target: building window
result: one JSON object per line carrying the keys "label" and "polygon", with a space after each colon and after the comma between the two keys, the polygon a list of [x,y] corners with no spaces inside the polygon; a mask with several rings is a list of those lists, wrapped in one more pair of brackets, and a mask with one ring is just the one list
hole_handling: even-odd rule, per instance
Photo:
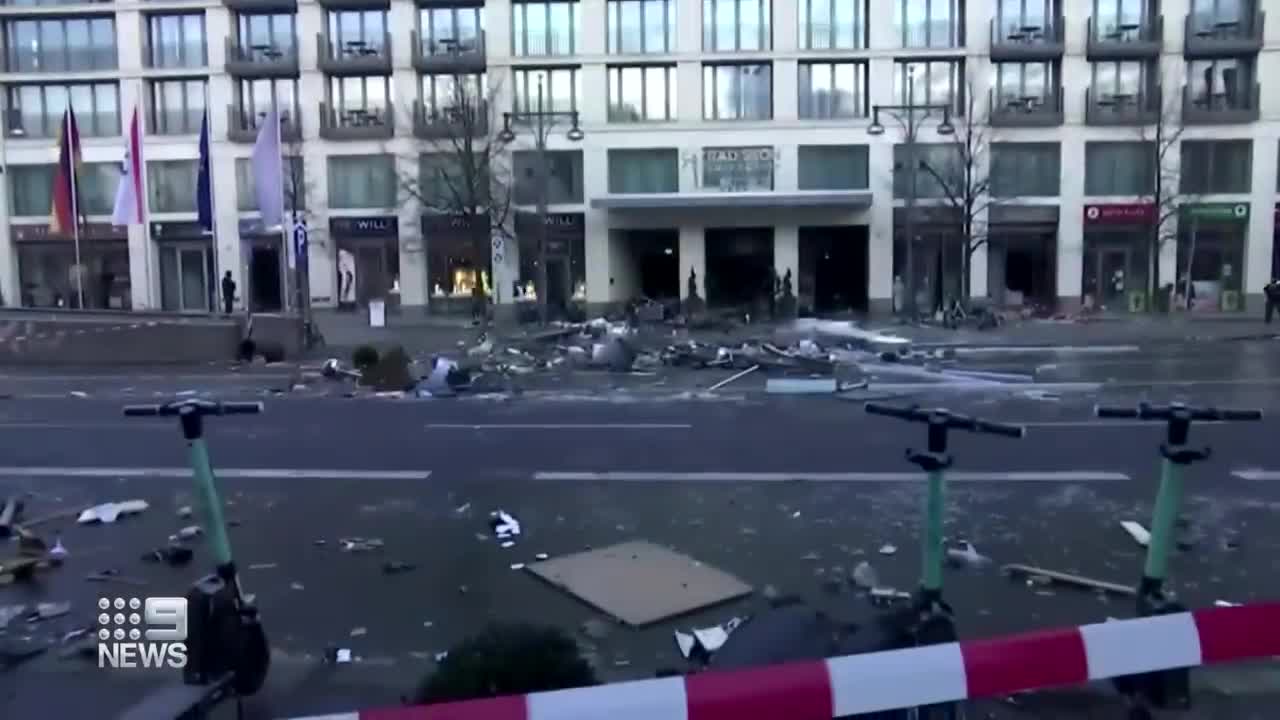
{"label": "building window", "polygon": [[799,0],[799,48],[813,50],[844,49],[866,49],[869,45],[869,26],[867,22],[867,0]]}
{"label": "building window", "polygon": [[[547,151],[546,158],[548,176],[546,186],[547,204],[579,204],[583,203],[583,160],[581,151]],[[515,203],[523,205],[535,205],[538,199],[537,153],[527,151],[518,151],[513,154],[513,173],[515,180]]]}
{"label": "building window", "polygon": [[541,110],[547,112],[570,112],[578,109],[577,100],[581,92],[581,80],[579,70],[575,68],[522,69],[514,71],[515,86],[513,96],[513,105],[515,113],[539,112],[539,87],[541,87],[542,103]]}
{"label": "building window", "polygon": [[[283,160],[284,166],[284,196],[285,208],[289,210],[305,210],[307,203],[303,157],[285,156]],[[245,212],[258,211],[258,207],[252,162],[251,158],[236,158],[235,165],[238,211]]]}
{"label": "building window", "polygon": [[351,155],[347,156],[328,156],[328,162],[329,207],[341,209],[373,209],[388,210],[394,208],[396,203],[396,178],[394,157],[389,155]]}
{"label": "building window", "polygon": [[1253,76],[1252,64],[1245,59],[1230,59],[1200,60],[1188,62],[1186,72],[1192,101],[1200,106],[1212,109],[1228,109],[1247,108],[1252,100]]}
{"label": "building window", "polygon": [[607,6],[607,51],[611,54],[658,54],[674,52],[676,47],[675,31],[677,20],[675,0],[609,0]]}
{"label": "building window", "polygon": [[679,159],[677,149],[612,149],[608,151],[608,192],[616,194],[665,193],[675,193],[679,191]]}
{"label": "building window", "polygon": [[1244,194],[1250,192],[1252,167],[1252,140],[1184,140],[1181,145],[1180,191],[1189,194]]}
{"label": "building window", "polygon": [[1135,101],[1146,94],[1148,89],[1148,81],[1147,64],[1139,61],[1112,62],[1092,63],[1092,86],[1094,99],[1115,99]]}
{"label": "building window", "polygon": [[428,117],[437,117],[443,112],[460,104],[465,106],[479,109],[480,105],[488,100],[487,79],[485,73],[465,75],[441,74],[429,74],[421,76],[420,98]]}
{"label": "building window", "polygon": [[929,199],[946,199],[957,190],[963,177],[964,165],[959,146],[953,143],[917,144],[915,148],[916,169],[906,167],[906,148],[901,144],[894,145],[894,198],[905,198],[914,174],[914,194],[916,198]]}
{"label": "building window", "polygon": [[577,2],[519,2],[511,5],[513,28],[513,54],[520,57],[541,56],[564,56],[576,54],[580,43],[580,10]]}
{"label": "building window", "polygon": [[836,63],[801,63],[798,68],[798,103],[799,117],[809,119],[826,119],[863,117],[867,115],[867,65],[860,62],[840,62]]}
{"label": "building window", "polygon": [[894,12],[894,27],[903,48],[955,48],[964,46],[964,33],[963,0],[893,0]]}
{"label": "building window", "polygon": [[1042,102],[1056,92],[1058,85],[1057,73],[1055,64],[1048,62],[1029,62],[1027,63],[996,63],[996,96],[998,104],[1003,107],[1024,107],[1029,102]]}
{"label": "building window", "polygon": [[343,10],[327,12],[327,21],[329,50],[335,58],[349,55],[380,54],[386,52],[388,37],[387,12],[383,10]]}
{"label": "building window", "polygon": [[158,213],[196,213],[196,205],[194,189],[197,182],[198,160],[168,160],[147,162],[147,187],[150,211]]}
{"label": "building window", "polygon": [[10,72],[51,72],[115,70],[118,64],[115,23],[113,17],[71,18],[28,20],[12,20],[5,25],[5,38],[7,67]]}
{"label": "building window", "polygon": [[383,76],[371,77],[329,77],[328,82],[328,99],[331,106],[340,116],[353,111],[383,112],[392,107],[391,85],[390,78]]}
{"label": "building window", "polygon": [[238,43],[241,48],[256,53],[278,53],[282,56],[296,54],[297,46],[295,24],[295,14],[242,14],[237,17]]}
{"label": "building window", "polygon": [[[56,166],[52,164],[36,165],[14,165],[7,168],[10,190],[10,213],[16,217],[33,217],[48,218],[51,212],[52,188]],[[91,216],[112,214],[115,193],[121,174],[120,162],[103,163],[83,163],[76,177],[77,207],[81,214]]]}
{"label": "building window", "polygon": [[1155,150],[1153,143],[1133,141],[1129,142],[1087,142],[1085,149],[1085,195],[1090,196],[1142,196],[1151,194],[1154,189]]}
{"label": "building window", "polygon": [[418,199],[425,208],[448,212],[463,210],[471,193],[467,192],[462,171],[463,165],[462,158],[453,153],[424,153],[419,156]]}
{"label": "building window", "polygon": [[670,121],[676,119],[675,104],[675,88],[676,66],[632,66],[608,68],[609,102],[609,121],[621,123],[652,122]]}
{"label": "building window", "polygon": [[1028,35],[1044,37],[1050,37],[1057,19],[1052,13],[1052,0],[998,0],[996,32],[1007,39],[1022,39]]}
{"label": "building window", "polygon": [[1227,30],[1238,33],[1252,22],[1253,4],[1250,0],[1190,0],[1190,32],[1194,34],[1205,32],[1217,34]]}
{"label": "building window", "polygon": [[865,190],[869,188],[869,154],[867,145],[818,145],[814,146],[798,146],[798,190]]}
{"label": "building window", "polygon": [[1141,28],[1148,24],[1151,13],[1149,4],[1150,0],[1093,0],[1093,12],[1095,19],[1095,32],[1101,31],[1104,37],[1109,34],[1117,32],[1122,38],[1128,31],[1121,28]]}
{"label": "building window", "polygon": [[772,64],[704,64],[703,69],[704,120],[768,120],[772,118]]}
{"label": "building window", "polygon": [[894,69],[894,83],[899,101],[904,104],[950,104],[956,113],[964,113],[964,65],[962,60],[945,60],[943,61],[896,61]]}
{"label": "building window", "polygon": [[272,79],[264,78],[238,82],[237,94],[243,127],[256,127],[256,118],[265,116],[272,108],[274,103],[283,121],[291,121],[297,108],[297,79]]}
{"label": "building window", "polygon": [[1061,182],[1060,149],[1058,143],[1006,143],[998,142],[991,144],[990,192],[993,197],[1005,198],[1020,197],[1055,197],[1059,195]]}
{"label": "building window", "polygon": [[771,0],[703,0],[703,50],[715,52],[760,51],[771,49]]}
{"label": "building window", "polygon": [[169,69],[206,67],[207,61],[207,45],[204,13],[172,15],[148,15],[148,43],[146,60],[148,67]]}
{"label": "building window", "polygon": [[199,134],[206,110],[207,81],[202,79],[175,79],[150,81],[149,128],[151,133],[163,135]]}
{"label": "building window", "polygon": [[57,138],[64,114],[69,101],[75,113],[80,133],[84,136],[112,136],[120,134],[118,87],[116,83],[95,83],[91,84],[51,85],[11,85],[8,91],[9,113],[7,133],[11,136],[38,138]]}
{"label": "building window", "polygon": [[482,51],[481,38],[483,31],[483,8],[478,6],[465,7],[428,7],[419,9],[419,22],[424,50],[428,53],[448,52],[450,43],[460,51]]}

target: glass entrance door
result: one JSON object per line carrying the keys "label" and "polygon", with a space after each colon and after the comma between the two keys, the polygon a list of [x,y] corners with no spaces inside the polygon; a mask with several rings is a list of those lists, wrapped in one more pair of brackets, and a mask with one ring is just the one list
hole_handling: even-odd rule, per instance
{"label": "glass entrance door", "polygon": [[165,310],[185,312],[210,312],[212,268],[207,245],[202,244],[174,244],[160,247],[162,297],[162,305]]}
{"label": "glass entrance door", "polygon": [[1099,275],[1097,281],[1100,303],[1109,310],[1117,310],[1126,309],[1128,304],[1127,297],[1128,286],[1129,250],[1121,248],[1105,248],[1099,250],[1097,265]]}

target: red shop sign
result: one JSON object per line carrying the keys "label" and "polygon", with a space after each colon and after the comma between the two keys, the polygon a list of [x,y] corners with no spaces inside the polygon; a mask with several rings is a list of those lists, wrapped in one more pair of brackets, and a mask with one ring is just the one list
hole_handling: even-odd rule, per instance
{"label": "red shop sign", "polygon": [[1134,204],[1085,205],[1084,210],[1084,225],[1129,225],[1150,223],[1154,221],[1156,214],[1154,205],[1149,203]]}

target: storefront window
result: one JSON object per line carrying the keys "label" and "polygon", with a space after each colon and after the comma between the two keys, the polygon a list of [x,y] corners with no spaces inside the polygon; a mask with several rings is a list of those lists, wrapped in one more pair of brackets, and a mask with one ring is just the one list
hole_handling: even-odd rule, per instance
{"label": "storefront window", "polygon": [[1241,310],[1244,245],[1243,228],[1229,226],[1210,227],[1201,226],[1187,232],[1180,238],[1178,250],[1178,284],[1176,290],[1181,307],[1197,313]]}
{"label": "storefront window", "polygon": [[131,309],[128,244],[126,240],[97,241],[81,243],[81,265],[77,268],[75,250],[72,243],[60,242],[18,244],[18,253],[21,302],[24,307],[55,308],[80,308],[77,275],[83,291],[83,307],[93,309]]}
{"label": "storefront window", "polygon": [[1082,269],[1083,304],[1086,309],[1112,313],[1141,312],[1149,310],[1148,279],[1150,268],[1150,230],[1143,228],[1118,228],[1104,231],[1092,231],[1085,236]]}
{"label": "storefront window", "polygon": [[[554,222],[548,229],[548,297],[550,305],[557,306],[586,300],[585,243],[580,224],[575,227],[555,227],[554,221],[557,216],[548,219]],[[537,288],[540,278],[538,237],[533,228],[527,228],[523,233],[518,226],[517,232],[519,249],[520,278],[513,289],[517,302],[524,301],[533,302],[537,300]],[[567,218],[576,216],[561,216]]]}
{"label": "storefront window", "polygon": [[466,247],[465,238],[458,237],[455,241],[433,239],[428,264],[433,298],[471,298],[474,288],[478,283],[486,296],[493,296],[489,268],[489,253],[485,252],[478,262],[475,257],[475,249]]}
{"label": "storefront window", "polygon": [[338,254],[337,277],[339,292],[339,303],[344,306],[365,305],[372,299],[381,299],[394,306],[398,303],[400,292],[399,277],[400,273],[398,243],[396,239],[343,238],[339,237],[337,241]]}

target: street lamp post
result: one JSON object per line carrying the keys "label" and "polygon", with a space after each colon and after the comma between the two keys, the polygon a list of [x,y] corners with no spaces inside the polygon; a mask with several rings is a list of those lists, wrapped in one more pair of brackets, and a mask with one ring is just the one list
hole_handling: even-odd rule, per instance
{"label": "street lamp post", "polygon": [[558,122],[568,121],[571,125],[565,136],[571,141],[581,141],[584,136],[577,111],[558,111],[545,109],[543,79],[538,78],[535,110],[522,110],[504,113],[504,126],[498,138],[505,143],[513,142],[516,136],[512,126],[516,123],[531,123],[534,136],[537,171],[537,190],[536,213],[538,226],[539,280],[538,295],[540,321],[544,324],[548,322],[548,256],[546,223],[548,199],[547,194],[547,138]]}
{"label": "street lamp post", "polygon": [[905,130],[903,167],[907,172],[907,185],[904,201],[905,218],[904,223],[905,247],[904,265],[907,277],[906,288],[907,296],[904,300],[905,313],[914,320],[917,312],[916,301],[916,275],[914,267],[914,208],[917,192],[916,136],[920,126],[935,112],[942,114],[937,129],[938,135],[954,135],[955,129],[951,122],[953,107],[946,103],[914,103],[914,69],[907,68],[907,102],[899,105],[873,105],[872,121],[867,130],[870,135],[882,135],[886,130],[879,120],[882,112],[898,120]]}

